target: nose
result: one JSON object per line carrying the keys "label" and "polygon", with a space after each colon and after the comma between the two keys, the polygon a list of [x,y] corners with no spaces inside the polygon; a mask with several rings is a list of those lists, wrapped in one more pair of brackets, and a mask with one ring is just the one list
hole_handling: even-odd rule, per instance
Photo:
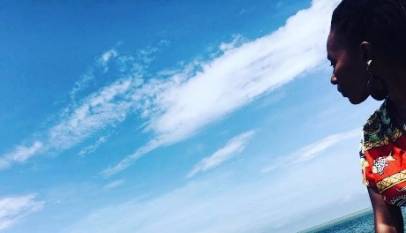
{"label": "nose", "polygon": [[337,85],[337,79],[335,75],[333,74],[335,73],[333,73],[330,80],[331,84],[336,85]]}

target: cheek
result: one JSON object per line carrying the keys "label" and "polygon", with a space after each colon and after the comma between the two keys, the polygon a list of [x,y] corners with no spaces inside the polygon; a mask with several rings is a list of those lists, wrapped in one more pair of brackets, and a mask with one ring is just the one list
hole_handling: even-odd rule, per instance
{"label": "cheek", "polygon": [[360,83],[365,83],[368,79],[369,74],[368,73],[366,69],[366,65],[360,58],[356,57],[350,57],[353,59],[348,59],[347,66],[348,73],[356,80],[353,81]]}
{"label": "cheek", "polygon": [[353,67],[352,71],[353,76],[352,78],[354,79],[353,82],[354,83],[360,86],[366,86],[369,78],[369,75],[367,71],[361,67],[357,66],[359,67]]}
{"label": "cheek", "polygon": [[349,67],[341,65],[342,66],[338,65],[337,66],[335,69],[334,74],[338,81],[338,84],[342,86],[347,86],[347,84],[351,82],[354,79],[350,76],[353,76],[353,73]]}
{"label": "cheek", "polygon": [[356,88],[356,86],[361,86],[365,85],[367,81],[367,77],[368,73],[364,70],[362,68],[360,65],[352,62],[345,62],[347,63],[343,63],[340,67],[337,67],[337,69],[335,73],[341,84],[347,86],[350,85],[354,87],[352,88]]}

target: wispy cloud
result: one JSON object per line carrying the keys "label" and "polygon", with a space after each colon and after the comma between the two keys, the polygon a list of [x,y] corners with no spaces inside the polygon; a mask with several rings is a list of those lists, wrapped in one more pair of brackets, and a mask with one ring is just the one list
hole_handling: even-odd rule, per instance
{"label": "wispy cloud", "polygon": [[[135,56],[121,54],[115,50],[108,50],[97,60],[103,65],[115,65],[119,75],[115,80],[90,93],[66,108],[61,115],[59,120],[49,128],[42,138],[35,140],[41,143],[42,149],[29,153],[31,157],[38,153],[52,150],[61,151],[76,145],[97,132],[108,127],[113,127],[122,122],[133,113],[137,113],[145,122],[144,133],[152,133],[152,139],[145,145],[123,159],[115,165],[105,169],[102,173],[108,177],[125,169],[138,159],[154,149],[181,141],[195,134],[205,126],[248,104],[254,100],[292,80],[299,75],[316,67],[325,57],[325,40],[329,27],[329,20],[333,7],[337,4],[338,0],[316,0],[309,9],[301,10],[287,20],[285,24],[273,33],[253,41],[237,44],[238,38],[227,44],[222,44],[219,49],[220,55],[205,61],[192,61],[181,69],[168,73],[163,77],[164,73],[158,72],[156,78],[144,79],[145,70],[157,49],[151,48],[141,51]],[[5,159],[0,155],[2,167],[7,167],[15,161]],[[86,82],[94,79],[95,72],[93,70],[82,79]],[[79,83],[77,93],[81,88]]]}
{"label": "wispy cloud", "polygon": [[306,146],[302,148],[297,152],[296,153],[298,156],[295,161],[297,163],[307,161],[311,159],[313,159],[322,152],[342,141],[345,140],[357,137],[361,139],[362,130],[359,128],[352,130],[349,131],[336,134],[330,135],[316,142]]}
{"label": "wispy cloud", "polygon": [[104,73],[106,73],[109,69],[109,61],[115,58],[119,55],[118,51],[114,48],[108,50],[101,54],[99,58],[97,58],[95,63],[94,65],[89,67],[87,71],[82,75],[81,76],[79,80],[75,82],[74,86],[69,94],[70,97],[73,102],[75,102],[78,94],[82,91],[86,89],[92,81],[96,78],[98,70],[99,70]]}
{"label": "wispy cloud", "polygon": [[[30,146],[22,145],[18,145],[10,151],[0,156],[0,169],[4,169],[9,167],[14,163],[21,163],[38,154],[53,151],[58,152],[72,147],[76,145],[102,129],[115,126],[126,119],[131,110],[135,111],[135,107],[137,99],[133,98],[134,92],[144,82],[140,73],[144,70],[145,60],[141,65],[131,56],[126,55],[120,56],[116,50],[109,50],[103,54],[97,60],[96,64],[76,83],[74,88],[71,93],[72,102],[62,110],[57,119],[45,132],[35,133],[40,135]],[[106,85],[105,85],[76,101],[76,94],[85,90],[89,82],[94,81],[96,71],[108,67],[108,62],[112,62],[114,58],[116,69],[123,69],[120,77]],[[90,152],[94,150],[101,144],[105,142],[106,138],[102,137],[92,146],[85,148],[81,151],[82,155]],[[147,53],[144,49],[141,53],[150,56],[151,52]],[[144,56],[139,54],[140,59]]]}
{"label": "wispy cloud", "polygon": [[226,145],[215,152],[211,155],[205,158],[195,165],[194,167],[187,176],[189,179],[198,173],[207,171],[216,167],[235,156],[243,151],[254,134],[254,131],[249,131],[244,133],[243,133],[234,137],[227,142]]}
{"label": "wispy cloud", "polygon": [[111,49],[107,51],[102,54],[99,60],[99,62],[105,69],[106,72],[108,68],[107,63],[113,58],[117,57],[118,55],[118,53],[116,49]]}
{"label": "wispy cloud", "polygon": [[107,184],[103,187],[103,189],[108,190],[109,190],[122,186],[125,182],[125,180],[121,179],[117,180],[115,180]]}
{"label": "wispy cloud", "polygon": [[125,158],[116,165],[105,170],[103,174],[109,176],[121,171],[129,166],[136,160],[157,147],[174,143],[191,136],[204,126],[219,119],[272,90],[292,80],[301,74],[314,68],[324,60],[325,54],[325,39],[328,33],[331,11],[338,2],[337,0],[316,0],[309,9],[302,10],[287,20],[285,25],[269,35],[233,48],[223,45],[221,49],[225,50],[223,54],[211,60],[191,65],[173,76],[169,81],[154,83],[144,89],[151,97],[148,105],[143,106],[144,114],[148,119],[147,131],[152,131],[156,136],[152,141]]}
{"label": "wispy cloud", "polygon": [[16,163],[21,163],[25,161],[40,152],[43,148],[43,143],[39,141],[35,141],[29,146],[20,145],[18,146],[12,151],[0,157],[0,170],[8,168],[11,164]]}
{"label": "wispy cloud", "polygon": [[30,214],[38,211],[43,208],[44,203],[36,200],[35,195],[31,194],[30,195],[7,197],[0,198],[0,231],[5,230],[11,227],[24,217]]}
{"label": "wispy cloud", "polygon": [[80,150],[79,154],[80,156],[84,156],[88,154],[90,154],[96,151],[97,148],[101,145],[106,142],[109,137],[110,136],[106,135],[98,138],[94,144],[87,146],[84,148]]}
{"label": "wispy cloud", "polygon": [[[110,233],[142,233],[161,232],[164,228],[166,233],[208,233],[219,232],[224,233],[297,232],[305,228],[369,206],[366,190],[361,183],[361,179],[354,179],[359,173],[359,165],[352,153],[358,144],[349,141],[342,147],[336,147],[325,160],[313,160],[306,166],[284,167],[277,176],[249,172],[242,174],[246,179],[241,179],[241,172],[237,166],[224,173],[209,174],[192,180],[188,180],[187,184],[163,195],[150,198],[135,198],[125,202],[103,207],[91,213],[72,226],[67,228],[64,233],[83,233],[87,232]],[[347,202],[339,206],[334,205],[348,195],[352,195]],[[336,166],[338,161],[349,166]],[[286,206],[294,206],[294,211]],[[310,215],[315,217],[310,219],[305,217]],[[315,192],[315,190],[323,190],[323,192]],[[362,198],[355,199],[359,194]]]}
{"label": "wispy cloud", "polygon": [[228,50],[234,49],[234,48],[238,47],[243,44],[244,40],[243,36],[239,34],[235,34],[237,35],[234,35],[232,41],[230,42],[225,42],[221,43],[219,47],[220,51],[225,52]]}
{"label": "wispy cloud", "polygon": [[121,79],[86,98],[80,106],[74,109],[64,118],[57,124],[50,129],[48,137],[49,142],[46,144],[58,149],[66,149],[86,138],[93,133],[105,127],[114,125],[124,120],[131,105],[130,103],[123,101],[117,101],[117,99],[123,98],[133,86],[136,80],[128,79]]}
{"label": "wispy cloud", "polygon": [[282,167],[286,167],[291,165],[300,163],[308,161],[314,159],[319,156],[328,149],[334,146],[343,141],[357,137],[361,139],[361,128],[355,129],[327,136],[315,142],[305,146],[295,151],[289,155],[283,157],[274,162],[270,165],[262,169],[262,173],[266,173]]}

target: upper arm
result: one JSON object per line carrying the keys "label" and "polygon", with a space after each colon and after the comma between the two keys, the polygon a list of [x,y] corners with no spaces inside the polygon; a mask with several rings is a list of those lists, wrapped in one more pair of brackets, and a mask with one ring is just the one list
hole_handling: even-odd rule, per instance
{"label": "upper arm", "polygon": [[403,220],[402,213],[400,207],[388,204],[383,198],[382,195],[376,192],[368,186],[368,191],[373,209],[374,213],[375,231],[379,233],[403,232]]}

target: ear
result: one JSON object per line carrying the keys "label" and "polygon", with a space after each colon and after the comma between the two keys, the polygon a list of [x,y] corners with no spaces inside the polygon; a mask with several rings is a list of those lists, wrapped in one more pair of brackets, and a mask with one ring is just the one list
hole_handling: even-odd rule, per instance
{"label": "ear", "polygon": [[361,57],[364,62],[366,62],[371,59],[373,59],[372,51],[372,47],[369,41],[363,41],[360,43],[360,47]]}

